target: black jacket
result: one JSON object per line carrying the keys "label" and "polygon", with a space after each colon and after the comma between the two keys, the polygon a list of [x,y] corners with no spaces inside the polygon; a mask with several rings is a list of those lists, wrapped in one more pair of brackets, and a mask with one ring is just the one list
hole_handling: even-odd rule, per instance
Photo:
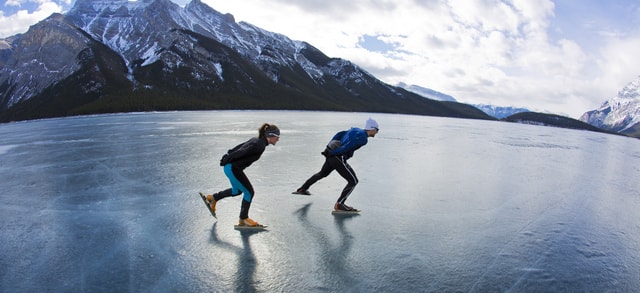
{"label": "black jacket", "polygon": [[243,143],[238,145],[227,152],[222,158],[220,162],[221,167],[231,162],[233,166],[242,170],[250,166],[254,162],[258,160],[261,156],[265,149],[268,144],[266,138],[260,138],[254,137]]}

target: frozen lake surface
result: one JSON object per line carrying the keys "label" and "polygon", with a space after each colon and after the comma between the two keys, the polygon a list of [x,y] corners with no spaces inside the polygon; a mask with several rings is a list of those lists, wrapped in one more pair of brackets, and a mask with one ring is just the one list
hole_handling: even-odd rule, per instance
{"label": "frozen lake surface", "polygon": [[[266,111],[216,111],[106,115],[43,120],[0,125],[0,291],[5,292],[252,292],[631,292],[640,289],[640,140],[590,132],[496,122],[385,114]],[[218,203],[218,221],[212,218],[197,195],[199,191],[211,193],[230,186],[217,161],[226,150],[256,135],[262,122],[276,123],[282,130],[279,144],[267,148],[261,159],[245,170],[256,191],[249,217],[270,226],[267,232],[249,233],[234,230],[240,207],[240,197],[226,199]],[[357,217],[339,217],[329,213],[345,182],[336,172],[312,186],[310,197],[290,194],[319,169],[324,160],[320,153],[334,133],[352,126],[362,127],[368,116],[378,120],[382,131],[349,160],[361,180],[347,203],[363,210]]]}

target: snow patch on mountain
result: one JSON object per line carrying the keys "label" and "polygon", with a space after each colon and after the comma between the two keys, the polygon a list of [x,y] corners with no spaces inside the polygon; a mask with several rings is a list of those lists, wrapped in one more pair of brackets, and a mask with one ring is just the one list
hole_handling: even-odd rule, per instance
{"label": "snow patch on mountain", "polygon": [[160,56],[157,54],[157,50],[159,50],[158,45],[157,43],[154,43],[154,45],[148,49],[145,53],[143,53],[142,59],[146,60],[142,63],[142,67],[153,63],[159,60]]}
{"label": "snow patch on mountain", "polygon": [[223,71],[222,66],[220,63],[215,63],[214,65],[217,71],[218,77],[223,81],[224,81],[223,74],[222,76]]}

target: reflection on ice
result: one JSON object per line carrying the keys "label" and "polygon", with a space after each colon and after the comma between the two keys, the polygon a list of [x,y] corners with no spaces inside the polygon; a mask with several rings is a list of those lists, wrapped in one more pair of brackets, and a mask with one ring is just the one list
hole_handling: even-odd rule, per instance
{"label": "reflection on ice", "polygon": [[296,211],[299,222],[308,232],[308,237],[313,240],[317,246],[317,262],[318,271],[312,273],[318,276],[318,279],[311,289],[314,290],[330,291],[339,288],[348,288],[353,289],[357,282],[357,278],[352,276],[354,271],[349,267],[349,262],[353,237],[349,231],[345,227],[345,221],[349,221],[351,218],[359,216],[359,214],[340,214],[334,215],[334,223],[338,233],[338,241],[334,241],[323,231],[328,228],[316,225],[308,219],[308,212],[312,204],[309,202]]}
{"label": "reflection on ice", "polygon": [[253,231],[249,230],[243,230],[239,232],[241,239],[241,245],[237,246],[219,239],[216,229],[217,223],[214,223],[211,230],[211,243],[216,246],[225,249],[234,254],[237,255],[237,259],[233,267],[237,268],[237,271],[228,273],[233,274],[234,288],[236,292],[257,292],[256,283],[255,277],[256,265],[257,262],[255,257],[251,248],[251,244],[249,241],[249,237],[257,233],[266,232],[265,230],[257,230]]}
{"label": "reflection on ice", "polygon": [[[640,166],[639,140],[595,133],[506,123],[388,114],[270,111],[213,111],[103,115],[44,120],[0,125],[0,169],[3,179],[0,183],[0,292],[66,291],[299,292],[319,291],[390,292],[480,292],[525,291],[631,292],[640,287]],[[197,192],[213,192],[229,186],[217,161],[226,150],[252,136],[263,122],[273,122],[282,129],[280,143],[267,149],[260,160],[246,170],[256,192],[250,216],[270,228],[261,233],[240,232],[233,229],[238,220],[239,197],[219,202],[216,222],[202,204]],[[377,120],[382,131],[349,160],[361,181],[347,201],[363,211],[352,218],[329,213],[345,182],[335,173],[312,187],[312,197],[290,194],[324,162],[320,153],[335,131],[361,125],[369,116]]]}

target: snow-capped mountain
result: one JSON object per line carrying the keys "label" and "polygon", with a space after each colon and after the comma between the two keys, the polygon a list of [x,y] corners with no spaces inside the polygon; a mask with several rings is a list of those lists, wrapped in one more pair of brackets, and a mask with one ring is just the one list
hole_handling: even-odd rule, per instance
{"label": "snow-capped mountain", "polygon": [[599,109],[589,111],[583,114],[579,119],[580,120],[600,128],[622,133],[631,134],[639,132],[640,124],[640,75],[637,79],[631,82],[618,92],[616,96],[604,102]]}
{"label": "snow-capped mountain", "polygon": [[387,112],[488,119],[484,113],[470,111],[460,104],[447,104],[421,97],[404,89],[386,84],[348,60],[328,57],[306,42],[292,40],[283,35],[267,31],[244,22],[236,23],[232,15],[220,13],[198,0],[181,7],[168,0],[78,0],[67,14],[55,14],[33,26],[27,32],[0,41],[0,121],[5,121],[80,114],[125,111],[199,109],[298,109]]}

